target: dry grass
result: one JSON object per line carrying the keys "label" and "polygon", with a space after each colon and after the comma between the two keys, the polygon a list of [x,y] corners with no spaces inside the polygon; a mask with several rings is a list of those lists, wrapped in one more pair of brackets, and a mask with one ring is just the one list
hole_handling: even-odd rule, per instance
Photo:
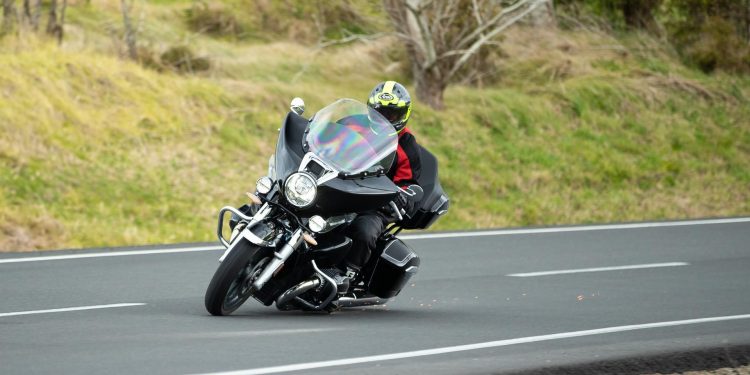
{"label": "dry grass", "polygon": [[680,373],[664,374],[659,373],[651,374],[643,374],[646,375],[709,375],[750,375],[750,366],[742,366],[734,368],[721,368],[713,370],[697,371],[689,371]]}
{"label": "dry grass", "polygon": [[[2,249],[83,246],[94,242],[102,244],[180,241],[185,233],[176,222],[171,225],[173,233],[152,229],[161,219],[175,217],[174,210],[185,210],[198,197],[223,191],[213,187],[212,177],[223,174],[210,171],[222,158],[214,136],[230,123],[237,127],[237,118],[230,110],[231,100],[222,87],[204,80],[157,74],[121,60],[96,54],[63,52],[51,46],[0,56],[0,84],[2,101],[13,105],[0,107],[0,160],[4,167],[0,172],[5,200],[1,211],[4,218]],[[132,218],[150,216],[149,224]]]}
{"label": "dry grass", "polygon": [[[135,14],[143,13],[144,46],[156,53],[187,42],[199,56],[209,56],[213,64],[208,71],[194,75],[163,74],[120,58],[116,4],[71,7],[69,36],[62,48],[26,35],[0,40],[0,251],[212,240],[215,211],[224,204],[244,204],[242,195],[263,172],[276,139],[276,130],[291,97],[303,96],[311,113],[340,96],[364,99],[374,83],[391,77],[409,83],[393,39],[320,50],[281,38],[268,42],[230,40],[191,33],[179,17],[190,4],[178,1],[166,4],[140,2]],[[416,101],[411,126],[419,140],[439,156],[443,184],[453,200],[451,211],[434,229],[476,228],[738,215],[750,214],[750,79],[725,75],[707,76],[684,66],[656,41],[634,37],[621,39],[599,34],[518,29],[509,33],[503,45],[507,57],[496,61],[500,82],[483,87],[451,86],[446,93],[447,110],[435,113]]]}

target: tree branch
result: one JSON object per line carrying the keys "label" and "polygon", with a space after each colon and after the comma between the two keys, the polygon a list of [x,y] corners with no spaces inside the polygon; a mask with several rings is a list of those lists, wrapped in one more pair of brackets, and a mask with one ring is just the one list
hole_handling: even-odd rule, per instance
{"label": "tree branch", "polygon": [[474,42],[471,46],[454,65],[445,78],[446,78],[446,81],[450,80],[473,55],[484,45],[498,34],[517,22],[537,8],[540,5],[548,0],[531,0],[531,6],[527,9],[514,17],[501,24],[497,27]]}
{"label": "tree branch", "polygon": [[318,48],[320,49],[332,46],[337,45],[345,44],[357,41],[367,42],[381,38],[387,36],[394,35],[392,33],[379,32],[381,33],[369,34],[352,34],[340,39],[331,40],[323,41],[318,44]]}
{"label": "tree branch", "polygon": [[[420,4],[420,0],[409,0],[405,0],[405,4],[410,13],[407,16],[407,23],[414,23],[417,27],[418,39],[421,39],[421,43],[416,43],[423,51],[425,55],[425,61],[421,64],[427,69],[435,64],[437,60],[437,55],[435,49],[433,34],[432,34],[422,13],[425,8],[424,4]],[[417,3],[412,5],[412,1]],[[429,0],[427,4],[432,3]]]}
{"label": "tree branch", "polygon": [[64,37],[65,17],[66,10],[67,6],[67,0],[63,0],[63,4],[61,10],[60,20],[58,32],[57,36],[58,40],[58,45],[61,45]]}
{"label": "tree branch", "polygon": [[[517,11],[517,10],[530,3],[533,8],[539,5],[540,0],[523,0],[520,0],[507,8],[503,8],[501,12],[500,12],[487,22],[479,25],[479,27],[467,36],[457,43],[456,47],[462,47],[469,44],[478,37],[485,33],[485,31],[493,27],[505,17]],[[541,0],[542,1],[548,1],[546,0]]]}
{"label": "tree branch", "polygon": [[136,36],[131,23],[129,12],[130,12],[130,8],[126,0],[121,0],[121,11],[123,19],[123,23],[125,31],[125,39],[128,50],[129,57],[133,60],[137,60],[138,58],[136,46]]}

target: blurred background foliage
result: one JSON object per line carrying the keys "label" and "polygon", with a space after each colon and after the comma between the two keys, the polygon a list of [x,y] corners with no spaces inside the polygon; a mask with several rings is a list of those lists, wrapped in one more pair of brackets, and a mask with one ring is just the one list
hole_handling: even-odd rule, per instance
{"label": "blurred background foliage", "polygon": [[747,73],[750,69],[750,1],[746,0],[557,0],[558,8],[565,13],[571,13],[577,17],[598,21],[597,24],[619,32],[639,30],[643,31],[670,43],[679,53],[686,63],[693,65],[705,72],[710,73],[717,69],[726,71]]}
{"label": "blurred background foliage", "polygon": [[[381,1],[358,0],[308,1],[233,0],[217,1],[163,0],[48,0],[4,1],[0,44],[0,251],[213,241],[214,216],[220,206],[245,204],[243,195],[266,170],[281,121],[293,96],[304,97],[310,114],[341,96],[364,100],[372,86],[385,79],[401,80],[413,93],[417,92],[412,57]],[[477,51],[458,75],[445,86],[443,109],[431,109],[432,102],[417,97],[410,125],[418,140],[439,156],[443,184],[453,201],[450,213],[433,227],[438,230],[744,215],[750,213],[750,87],[748,47],[750,0],[556,0],[545,17],[527,16]],[[470,12],[472,3],[493,4],[499,12],[513,5],[514,1],[460,1],[458,10]]]}

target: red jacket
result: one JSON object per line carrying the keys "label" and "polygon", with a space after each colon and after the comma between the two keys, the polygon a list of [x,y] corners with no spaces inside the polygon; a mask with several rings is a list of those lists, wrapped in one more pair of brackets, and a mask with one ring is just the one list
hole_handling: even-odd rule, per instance
{"label": "red jacket", "polygon": [[421,167],[420,152],[415,138],[408,128],[404,128],[399,134],[397,153],[396,160],[393,167],[388,171],[387,176],[392,179],[395,184],[401,187],[405,187],[414,184],[416,184],[421,172]]}

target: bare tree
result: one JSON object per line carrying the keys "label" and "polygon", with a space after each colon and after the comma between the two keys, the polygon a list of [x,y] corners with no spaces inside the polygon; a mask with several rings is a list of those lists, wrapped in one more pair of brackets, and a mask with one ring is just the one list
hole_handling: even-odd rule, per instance
{"label": "bare tree", "polygon": [[40,0],[35,0],[34,4],[33,8],[34,7],[33,11],[31,15],[31,22],[32,28],[34,31],[38,31],[39,25],[39,20],[41,16],[41,6],[42,1]]}
{"label": "bare tree", "polygon": [[63,39],[64,35],[65,15],[66,10],[67,6],[67,0],[63,0],[63,3],[60,14],[59,27],[57,33],[58,45],[62,44]]}
{"label": "bare tree", "polygon": [[410,61],[412,74],[415,80],[417,97],[432,107],[438,109],[443,108],[443,94],[448,84],[456,80],[466,69],[469,62],[478,56],[481,49],[496,44],[502,32],[528,15],[542,7],[551,8],[551,0],[383,0],[384,7],[391,20],[398,35],[405,43],[405,47]]}
{"label": "bare tree", "polygon": [[556,26],[556,17],[553,0],[550,0],[539,6],[529,14],[530,20],[531,25],[538,27],[549,26]]}
{"label": "bare tree", "polygon": [[2,32],[7,33],[13,30],[17,16],[16,15],[15,4],[15,0],[3,0],[3,17]]}
{"label": "bare tree", "polygon": [[[48,21],[46,31],[48,34],[54,36],[58,40],[58,44],[61,44],[63,39],[64,33],[64,29],[65,13],[67,6],[67,0],[63,0],[62,5],[58,10],[58,0],[51,0]],[[39,7],[41,6],[38,2],[37,5]],[[59,9],[59,15],[57,14]]]}
{"label": "bare tree", "polygon": [[55,35],[59,27],[57,20],[58,20],[57,13],[58,8],[57,4],[57,0],[50,0],[49,11],[48,24],[47,22],[46,32],[51,35]]}
{"label": "bare tree", "polygon": [[128,53],[129,57],[133,60],[137,60],[136,38],[136,34],[131,22],[130,17],[130,7],[128,4],[127,0],[121,0],[121,10],[123,18],[123,23],[125,31],[125,41],[128,49]]}
{"label": "bare tree", "polygon": [[31,19],[31,11],[30,0],[23,0],[23,16],[25,20],[30,21]]}

